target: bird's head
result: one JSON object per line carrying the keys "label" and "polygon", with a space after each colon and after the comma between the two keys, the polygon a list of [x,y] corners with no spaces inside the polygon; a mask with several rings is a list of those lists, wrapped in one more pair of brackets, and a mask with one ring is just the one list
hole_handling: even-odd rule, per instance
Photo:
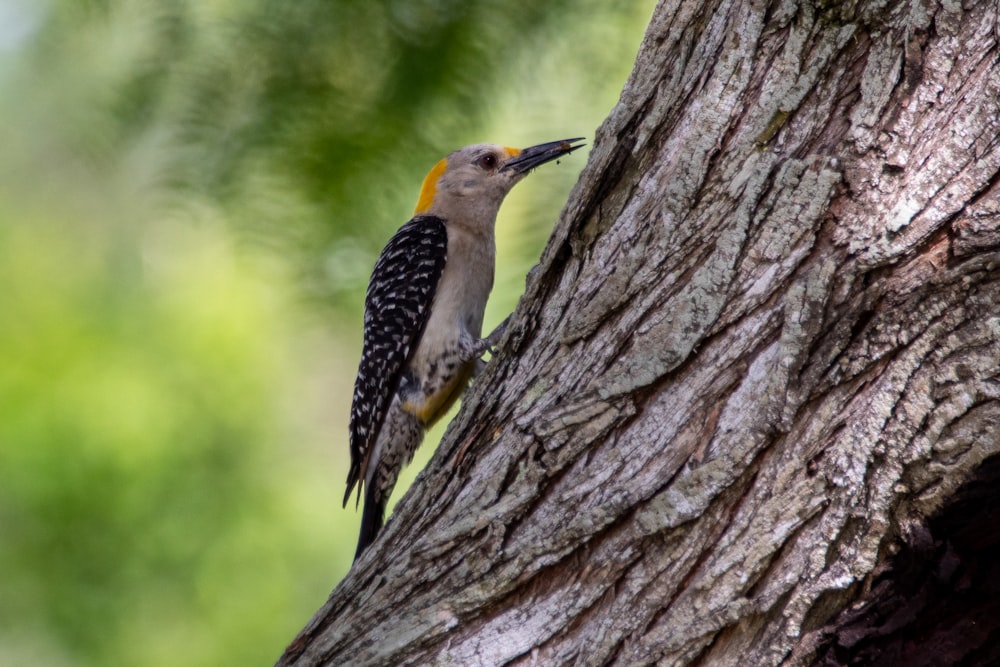
{"label": "bird's head", "polygon": [[506,194],[533,168],[567,154],[583,146],[577,138],[546,143],[521,149],[489,144],[476,144],[456,150],[433,167],[424,180],[415,213],[433,215],[461,224],[493,224],[498,210]]}

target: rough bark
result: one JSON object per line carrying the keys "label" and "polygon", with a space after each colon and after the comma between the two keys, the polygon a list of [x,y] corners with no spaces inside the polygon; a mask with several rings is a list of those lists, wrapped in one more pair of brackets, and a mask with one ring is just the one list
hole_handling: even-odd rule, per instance
{"label": "rough bark", "polygon": [[909,667],[972,665],[1000,666],[1000,536],[1000,504],[996,501],[1000,484],[1000,457],[992,457],[978,469],[973,477],[928,525],[918,525],[881,574],[875,574],[873,583],[864,600],[845,609],[830,627],[830,639],[823,644],[817,664],[823,667],[840,667],[846,665],[899,665]]}
{"label": "rough bark", "polygon": [[837,658],[839,632],[893,564],[892,556],[925,536],[930,518],[1000,445],[1000,60],[997,3],[731,1],[665,1],[657,9],[620,102],[600,130],[587,165],[516,313],[501,353],[469,393],[461,414],[373,548],[360,560],[284,655],[283,665],[711,664],[733,665],[805,664]]}

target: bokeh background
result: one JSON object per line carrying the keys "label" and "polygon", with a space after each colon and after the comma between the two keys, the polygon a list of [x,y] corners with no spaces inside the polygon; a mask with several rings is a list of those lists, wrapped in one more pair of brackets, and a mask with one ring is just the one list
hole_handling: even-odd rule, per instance
{"label": "bokeh background", "polygon": [[[0,665],[270,665],[350,567],[359,513],[340,508],[348,460],[346,421],[360,345],[361,308],[367,277],[381,246],[412,211],[424,172],[453,148],[482,140],[517,146],[592,134],[618,98],[654,3],[600,0],[340,0],[0,0]],[[585,150],[537,171],[508,198],[498,224],[499,268],[485,326],[490,329],[513,308],[587,155]],[[441,427],[427,441],[395,494],[396,499],[434,449]]]}

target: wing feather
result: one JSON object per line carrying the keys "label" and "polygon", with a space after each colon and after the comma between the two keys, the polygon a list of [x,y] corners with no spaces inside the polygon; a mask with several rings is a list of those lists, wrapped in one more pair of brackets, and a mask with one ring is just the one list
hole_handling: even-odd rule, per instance
{"label": "wing feather", "polygon": [[386,245],[374,267],[365,300],[363,349],[355,385],[350,418],[350,439],[351,463],[344,500],[345,507],[356,484],[359,498],[369,464],[368,455],[377,437],[393,395],[397,389],[405,365],[416,346],[426,324],[437,287],[447,259],[447,231],[443,220],[434,216],[417,216],[402,226]]}

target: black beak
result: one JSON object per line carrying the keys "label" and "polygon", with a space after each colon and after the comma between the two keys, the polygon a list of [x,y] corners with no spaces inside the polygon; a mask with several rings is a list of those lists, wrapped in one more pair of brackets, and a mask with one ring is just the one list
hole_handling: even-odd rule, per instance
{"label": "black beak", "polygon": [[582,141],[583,137],[550,142],[529,147],[524,149],[517,155],[512,158],[502,166],[501,171],[510,170],[519,174],[523,174],[540,165],[565,155],[585,145],[581,143],[572,145],[576,142]]}

